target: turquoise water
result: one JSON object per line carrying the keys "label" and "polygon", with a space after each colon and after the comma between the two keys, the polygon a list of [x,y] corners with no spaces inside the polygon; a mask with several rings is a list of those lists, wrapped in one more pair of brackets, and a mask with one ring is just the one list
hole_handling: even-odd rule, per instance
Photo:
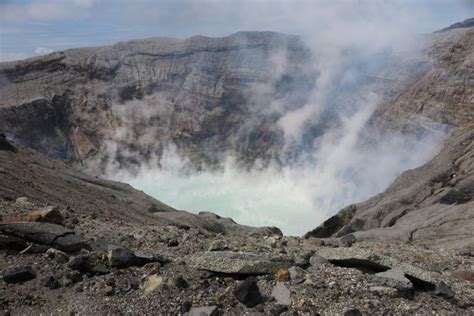
{"label": "turquoise water", "polygon": [[133,186],[158,199],[176,208],[193,212],[210,211],[225,217],[231,217],[238,223],[256,226],[276,226],[281,228],[286,234],[299,235],[311,229],[326,217],[325,213],[315,209],[310,190],[311,184],[303,179],[291,179],[289,173],[268,170],[257,172],[245,172],[229,169],[223,172],[212,173],[208,172],[195,173],[188,176],[184,176],[165,170],[147,171],[136,177],[127,181]]}

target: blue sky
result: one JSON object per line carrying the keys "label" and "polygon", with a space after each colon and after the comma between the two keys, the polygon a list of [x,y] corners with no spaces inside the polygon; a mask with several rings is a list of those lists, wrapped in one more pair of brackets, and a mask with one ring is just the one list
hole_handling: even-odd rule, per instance
{"label": "blue sky", "polygon": [[[470,17],[474,16],[474,0],[406,0],[392,1],[388,0],[374,1],[362,0],[346,1],[322,0],[318,1],[300,0],[153,0],[0,0],[0,61],[25,58],[67,48],[104,45],[130,39],[156,36],[187,37],[194,35],[223,36],[242,30],[270,30],[303,35],[317,29],[331,28],[341,32],[352,26],[364,29],[365,25],[371,25],[382,32],[386,28],[392,31],[421,33],[430,32]],[[340,29],[329,26],[334,21],[344,21]]]}

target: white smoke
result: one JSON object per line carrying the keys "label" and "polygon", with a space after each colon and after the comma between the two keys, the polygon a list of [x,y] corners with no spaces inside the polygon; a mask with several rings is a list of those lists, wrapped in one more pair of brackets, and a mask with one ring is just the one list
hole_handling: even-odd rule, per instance
{"label": "white smoke", "polygon": [[[201,113],[187,110],[177,114],[165,96],[154,95],[113,107],[120,127],[107,143],[107,172],[109,177],[126,182],[175,207],[190,211],[211,211],[233,218],[240,223],[257,226],[268,225],[278,226],[287,234],[302,234],[312,229],[339,209],[351,203],[361,201],[383,190],[404,170],[418,166],[433,156],[442,133],[418,138],[386,131],[371,146],[363,146],[365,128],[374,111],[391,96],[386,90],[402,85],[409,70],[393,68],[393,73],[381,74],[377,72],[379,62],[374,56],[398,56],[419,58],[411,27],[426,15],[421,12],[410,13],[404,10],[395,20],[391,14],[398,6],[390,1],[387,5],[363,3],[343,3],[294,6],[286,2],[279,2],[276,8],[267,8],[271,12],[279,11],[281,20],[293,23],[293,28],[299,31],[313,53],[313,64],[308,71],[318,73],[315,85],[304,104],[295,105],[285,98],[275,98],[268,107],[259,101],[273,93],[271,84],[257,84],[248,91],[247,100],[251,106],[248,111],[266,117],[277,114],[276,127],[283,133],[284,143],[279,154],[292,156],[294,150],[301,147],[308,127],[327,119],[328,112],[334,120],[325,129],[323,135],[312,140],[307,151],[293,155],[293,161],[283,164],[272,161],[268,164],[256,162],[251,169],[241,167],[233,152],[223,152],[219,168],[194,169],[191,160],[173,143],[168,124],[172,115],[182,115],[181,122],[200,122]],[[287,52],[281,51],[270,57],[274,65],[270,82],[278,81],[288,67]],[[238,143],[261,122],[256,114],[242,126],[232,142]],[[394,87],[364,82],[364,76],[383,76],[393,81]],[[131,172],[122,168],[120,162],[121,158],[136,159],[136,168]],[[130,142],[147,149],[146,153],[128,150]],[[258,10],[245,17],[252,26],[259,23],[251,18]],[[356,67],[359,63],[365,67],[362,71]],[[244,151],[248,144],[244,141],[241,145]],[[192,115],[193,119],[186,120],[186,115]]]}

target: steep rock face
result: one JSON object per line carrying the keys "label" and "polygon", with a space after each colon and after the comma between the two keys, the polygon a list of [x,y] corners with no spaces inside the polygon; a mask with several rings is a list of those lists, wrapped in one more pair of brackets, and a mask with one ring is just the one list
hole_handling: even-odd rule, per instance
{"label": "steep rock face", "polygon": [[387,190],[364,202],[349,206],[330,218],[317,228],[307,233],[305,237],[318,237],[343,236],[352,232],[357,240],[396,240],[431,246],[450,248],[462,248],[474,245],[474,233],[472,229],[474,225],[474,120],[452,131],[445,141],[439,154],[426,164],[421,167],[407,171],[397,178]]}
{"label": "steep rock face", "polygon": [[401,240],[431,246],[441,246],[449,248],[462,248],[474,245],[474,235],[471,228],[474,224],[474,149],[473,145],[474,129],[474,45],[474,27],[450,29],[433,35],[433,39],[426,51],[434,60],[433,66],[390,102],[386,103],[376,111],[368,125],[381,131],[385,128],[417,135],[452,129],[442,144],[440,153],[424,166],[407,171],[400,175],[386,191],[364,202],[348,206],[304,236],[309,237],[318,237],[341,236],[352,233],[360,240],[374,239],[379,240]]}
{"label": "steep rock face", "polygon": [[431,39],[425,53],[435,61],[427,71],[419,76],[407,89],[402,91],[398,96],[384,104],[375,112],[370,124],[380,129],[388,128],[408,133],[414,133],[419,134],[428,133],[441,128],[450,128],[462,125],[474,118],[473,106],[474,102],[474,27],[449,30],[442,33],[430,34]]}
{"label": "steep rock face", "polygon": [[[100,154],[105,160],[111,151],[104,147],[106,139],[113,139],[118,146],[117,161],[159,156],[168,140],[188,150],[189,155],[203,161],[211,159],[205,152],[236,150],[244,141],[249,147],[244,158],[268,156],[278,145],[277,132],[268,127],[275,118],[261,117],[249,109],[256,106],[265,107],[270,100],[269,95],[278,90],[277,98],[285,98],[289,92],[299,97],[289,102],[295,106],[305,101],[315,77],[309,66],[310,54],[298,37],[269,32],[242,32],[223,38],[212,38],[197,36],[184,40],[165,38],[154,38],[120,43],[104,47],[73,49],[23,61],[0,64],[0,123],[3,131],[21,143],[59,159],[75,162],[84,160],[102,150]],[[244,130],[249,118],[258,122],[260,128],[250,131]],[[141,105],[139,111],[134,110],[138,101]]]}

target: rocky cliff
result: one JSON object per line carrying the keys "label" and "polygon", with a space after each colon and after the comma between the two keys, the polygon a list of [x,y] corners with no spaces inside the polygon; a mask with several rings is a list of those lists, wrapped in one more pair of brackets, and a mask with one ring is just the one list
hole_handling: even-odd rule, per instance
{"label": "rocky cliff", "polygon": [[[209,154],[235,150],[249,160],[270,155],[278,148],[277,132],[271,126],[276,118],[263,116],[251,109],[258,103],[261,108],[266,106],[274,95],[280,99],[290,97],[294,107],[305,101],[314,82],[315,74],[309,69],[310,53],[298,37],[270,32],[242,32],[223,38],[213,38],[198,36],[183,40],[167,38],[154,38],[120,43],[111,46],[65,50],[41,57],[0,65],[0,124],[4,133],[21,143],[55,158],[71,162],[82,162],[95,155],[104,160],[113,159],[131,162],[159,155],[170,140],[198,162],[210,162],[219,158]],[[256,128],[246,132],[245,127],[250,116],[255,122]],[[112,151],[106,147],[106,140],[112,140],[118,148]],[[237,150],[243,143],[247,144],[247,150]]]}
{"label": "rocky cliff", "polygon": [[400,175],[386,191],[364,202],[346,207],[314,230],[307,233],[306,237],[315,236],[319,237],[340,236],[352,233],[359,240],[401,240],[427,246],[455,248],[468,248],[474,246],[474,235],[471,228],[474,224],[474,206],[473,202],[474,182],[473,174],[474,150],[473,146],[474,90],[474,30],[471,26],[463,28],[453,28],[433,35],[433,41],[426,51],[436,61],[433,66],[391,101],[386,103],[376,111],[369,125],[398,130],[408,133],[421,134],[439,130],[442,125],[451,131],[442,144],[439,154],[424,166],[407,171]]}

